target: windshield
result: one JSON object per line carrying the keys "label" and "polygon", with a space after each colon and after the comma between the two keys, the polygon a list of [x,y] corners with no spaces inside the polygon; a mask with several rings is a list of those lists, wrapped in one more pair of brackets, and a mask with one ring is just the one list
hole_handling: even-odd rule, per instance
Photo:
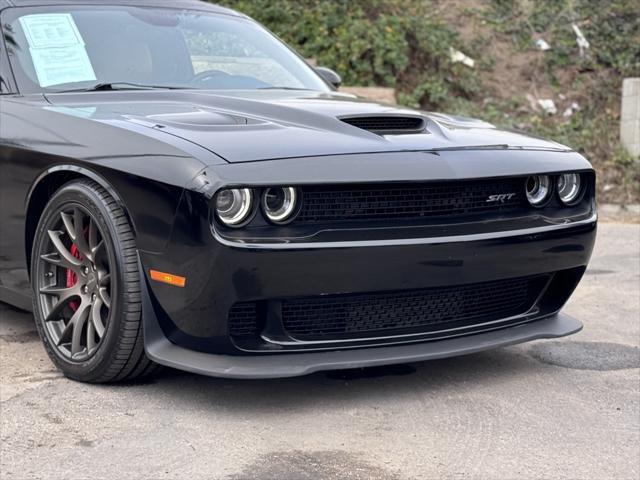
{"label": "windshield", "polygon": [[122,6],[68,7],[17,8],[6,10],[2,18],[3,32],[16,80],[22,93],[32,93],[100,89],[166,88],[219,89],[260,89],[277,88],[328,91],[328,87],[305,62],[265,29],[247,19],[202,11]]}

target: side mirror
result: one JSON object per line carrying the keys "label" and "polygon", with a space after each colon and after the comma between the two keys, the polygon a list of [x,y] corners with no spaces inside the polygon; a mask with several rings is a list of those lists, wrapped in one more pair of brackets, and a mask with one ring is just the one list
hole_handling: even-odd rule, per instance
{"label": "side mirror", "polygon": [[342,77],[334,71],[328,68],[324,67],[316,67],[315,69],[318,74],[326,81],[337,89],[341,86],[342,82]]}

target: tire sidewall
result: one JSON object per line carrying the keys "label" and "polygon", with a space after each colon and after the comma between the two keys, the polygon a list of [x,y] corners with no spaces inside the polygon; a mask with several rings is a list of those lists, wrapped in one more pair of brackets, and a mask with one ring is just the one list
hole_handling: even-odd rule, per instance
{"label": "tire sidewall", "polygon": [[[103,375],[114,361],[120,339],[121,326],[124,310],[124,284],[123,269],[124,261],[121,253],[120,240],[116,227],[107,207],[97,193],[88,185],[79,182],[69,184],[59,189],[46,207],[37,228],[31,259],[31,264],[34,314],[37,328],[47,352],[53,361],[65,374],[71,378],[83,381],[90,381]],[[105,336],[101,341],[96,352],[86,361],[76,362],[64,357],[53,343],[44,324],[44,314],[40,304],[39,293],[40,257],[43,245],[47,240],[48,232],[61,210],[76,203],[88,210],[102,233],[107,249],[111,270],[111,303]]]}

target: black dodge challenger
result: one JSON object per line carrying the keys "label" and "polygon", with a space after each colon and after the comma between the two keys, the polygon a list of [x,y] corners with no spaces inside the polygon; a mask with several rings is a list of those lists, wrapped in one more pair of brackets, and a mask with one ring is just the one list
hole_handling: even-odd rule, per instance
{"label": "black dodge challenger", "polygon": [[577,152],[556,143],[498,129],[482,121],[377,104],[335,91],[341,78],[329,69],[313,68],[269,32],[241,13],[193,0],[0,0],[0,300],[33,311],[42,341],[53,362],[70,378],[90,382],[109,382],[149,375],[159,364],[219,377],[258,378],[297,376],[320,370],[351,368],[442,358],[542,338],[560,337],[579,331],[582,324],[560,311],[582,277],[591,254],[596,233],[595,178],[591,164]]}

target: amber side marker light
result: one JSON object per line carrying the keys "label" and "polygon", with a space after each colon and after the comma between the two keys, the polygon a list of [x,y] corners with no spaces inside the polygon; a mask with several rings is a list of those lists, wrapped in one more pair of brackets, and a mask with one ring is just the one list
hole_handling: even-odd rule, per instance
{"label": "amber side marker light", "polygon": [[151,279],[160,282],[168,284],[174,286],[184,288],[186,284],[186,278],[179,276],[154,270],[150,270]]}

